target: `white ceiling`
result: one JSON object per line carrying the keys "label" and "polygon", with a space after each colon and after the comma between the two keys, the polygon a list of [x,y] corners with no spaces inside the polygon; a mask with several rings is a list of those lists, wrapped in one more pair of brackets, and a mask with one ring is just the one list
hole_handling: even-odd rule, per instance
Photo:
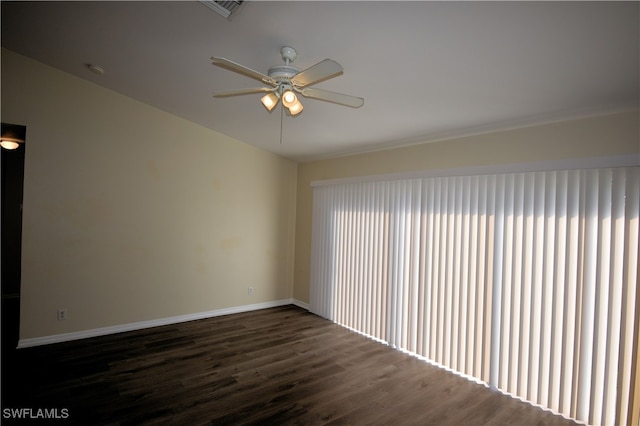
{"label": "white ceiling", "polygon": [[[366,151],[449,137],[632,108],[640,105],[640,2],[444,2],[354,1],[245,2],[235,17],[228,21],[198,2],[76,2],[2,2],[2,45],[11,50],[222,133],[280,155],[300,161]],[[328,57],[342,64],[345,74],[313,86],[366,98],[363,108],[354,109],[303,97],[304,112],[295,117],[285,116],[280,144],[280,111],[266,112],[257,95],[213,99],[212,92],[260,86],[256,81],[211,65],[210,56],[222,56],[265,74],[271,65],[281,64],[280,47],[288,45],[299,51],[294,65],[302,70]],[[89,62],[105,68],[104,76],[96,76],[86,69]]]}

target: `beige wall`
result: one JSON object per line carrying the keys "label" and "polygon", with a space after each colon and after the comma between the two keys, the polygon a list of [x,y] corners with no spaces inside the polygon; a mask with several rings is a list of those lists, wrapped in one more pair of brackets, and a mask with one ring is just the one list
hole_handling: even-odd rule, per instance
{"label": "beige wall", "polygon": [[639,111],[633,111],[499,132],[407,147],[300,164],[298,170],[295,274],[294,272],[294,298],[305,302],[309,302],[309,288],[312,196],[311,181],[319,180],[429,170],[565,159],[633,154],[640,155]]}
{"label": "beige wall", "polygon": [[[27,126],[24,193],[21,318],[20,339],[54,335],[291,298],[296,188],[296,164],[11,52],[2,49],[2,121]],[[68,309],[67,321],[56,321],[57,308]],[[255,287],[255,295],[247,296],[247,286]]]}

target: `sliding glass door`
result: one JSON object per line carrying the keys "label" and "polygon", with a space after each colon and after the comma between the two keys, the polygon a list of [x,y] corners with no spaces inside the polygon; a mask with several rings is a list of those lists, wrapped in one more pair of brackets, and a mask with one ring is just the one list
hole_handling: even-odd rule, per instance
{"label": "sliding glass door", "polygon": [[640,171],[638,167],[444,177],[327,185],[314,188],[311,294],[311,310],[338,323],[533,402],[591,424],[626,423],[629,409],[637,280]]}

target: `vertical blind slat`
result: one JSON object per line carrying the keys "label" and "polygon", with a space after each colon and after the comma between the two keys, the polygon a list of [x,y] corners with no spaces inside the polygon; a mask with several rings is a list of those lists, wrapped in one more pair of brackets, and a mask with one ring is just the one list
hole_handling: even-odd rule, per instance
{"label": "vertical blind slat", "polygon": [[476,336],[478,332],[478,326],[477,307],[480,296],[478,289],[477,267],[478,251],[478,226],[479,214],[478,205],[479,179],[472,179],[469,191],[470,227],[468,259],[469,263],[469,269],[467,281],[469,291],[468,298],[469,309],[468,316],[469,320],[467,332],[467,357],[466,362],[467,368],[464,373],[476,377],[480,375],[477,362],[480,358],[480,353],[477,348],[477,343]]}
{"label": "vertical blind slat", "polygon": [[554,410],[559,412],[561,383],[563,376],[562,366],[563,342],[567,332],[563,325],[565,320],[564,309],[565,288],[567,284],[565,278],[567,261],[566,256],[568,242],[567,237],[567,206],[568,176],[566,172],[560,172],[557,177],[555,209],[554,213],[556,234],[555,243],[555,256],[551,260],[553,264],[553,309],[551,322],[553,331],[550,354],[551,359],[550,366],[550,385],[548,406]]}
{"label": "vertical blind slat", "polygon": [[605,365],[603,369],[603,389],[604,402],[602,419],[604,424],[614,424],[616,409],[615,405],[617,374],[617,368],[619,361],[620,333],[622,298],[622,275],[624,268],[623,256],[624,250],[624,203],[625,199],[624,188],[626,180],[625,169],[615,170],[613,180],[619,184],[613,186],[613,190],[611,210],[611,248],[609,286],[609,296],[608,315],[606,319],[606,332],[607,336],[604,348]]}

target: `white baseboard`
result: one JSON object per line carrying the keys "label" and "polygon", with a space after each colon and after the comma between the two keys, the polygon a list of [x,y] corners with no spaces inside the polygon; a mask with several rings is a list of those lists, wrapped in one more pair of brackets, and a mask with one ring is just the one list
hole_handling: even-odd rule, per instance
{"label": "white baseboard", "polygon": [[308,311],[310,310],[310,308],[309,304],[301,301],[297,299],[292,299],[292,304]]}
{"label": "white baseboard", "polygon": [[288,305],[292,304],[308,310],[308,305],[295,299],[284,299],[274,301],[221,309],[152,320],[125,324],[81,331],[19,340],[17,348],[19,349],[76,340],[119,333],[167,325],[213,317]]}

